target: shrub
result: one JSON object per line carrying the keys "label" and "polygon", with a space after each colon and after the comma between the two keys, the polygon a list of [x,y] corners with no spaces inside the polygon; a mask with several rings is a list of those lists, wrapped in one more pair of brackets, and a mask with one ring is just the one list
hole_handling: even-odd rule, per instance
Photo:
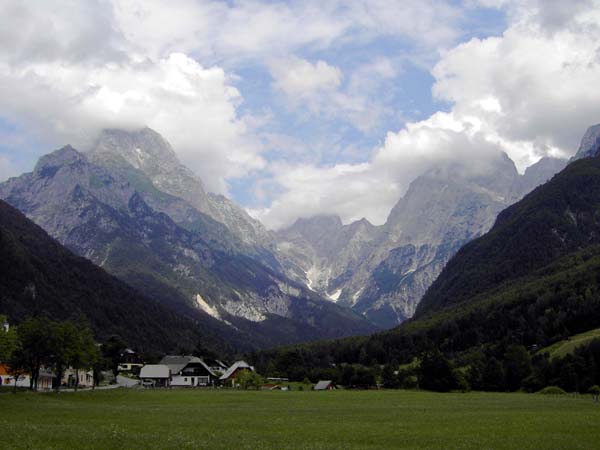
{"label": "shrub", "polygon": [[561,388],[557,386],[548,386],[544,388],[537,392],[537,394],[548,395],[566,395],[567,393]]}

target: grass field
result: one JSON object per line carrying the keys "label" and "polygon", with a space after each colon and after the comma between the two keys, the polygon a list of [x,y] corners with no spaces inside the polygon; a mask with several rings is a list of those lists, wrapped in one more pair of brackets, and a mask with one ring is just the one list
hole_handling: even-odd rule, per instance
{"label": "grass field", "polygon": [[573,398],[569,396],[554,397],[530,394],[490,394],[486,393],[442,394],[408,391],[263,392],[160,390],[115,390],[105,391],[54,394],[0,393],[0,448],[5,449],[33,448],[38,449],[272,449],[496,449],[534,450],[549,449],[600,449],[600,407],[588,397]]}
{"label": "grass field", "polygon": [[599,328],[572,336],[567,340],[557,342],[550,346],[541,349],[538,353],[549,353],[550,358],[563,357],[573,352],[577,347],[588,343],[594,339],[600,338],[600,328]]}

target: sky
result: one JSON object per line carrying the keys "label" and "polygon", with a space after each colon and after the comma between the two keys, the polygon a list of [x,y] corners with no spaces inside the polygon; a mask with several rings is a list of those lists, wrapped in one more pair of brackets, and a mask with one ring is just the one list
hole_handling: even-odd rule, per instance
{"label": "sky", "polygon": [[566,157],[573,155],[586,128],[600,120],[600,0],[397,0],[243,1],[159,0],[0,0],[0,181],[32,169],[40,156],[68,143],[85,152],[103,127],[133,129],[148,126],[162,134],[172,145],[182,161],[201,177],[208,190],[231,197],[273,230],[317,214],[338,214],[345,223],[364,217],[380,225],[414,179],[434,165],[447,161],[473,161],[506,151],[521,172],[543,156]]}

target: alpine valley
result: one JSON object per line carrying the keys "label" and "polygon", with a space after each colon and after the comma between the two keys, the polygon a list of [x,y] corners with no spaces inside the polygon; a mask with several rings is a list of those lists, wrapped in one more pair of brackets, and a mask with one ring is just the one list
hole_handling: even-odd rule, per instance
{"label": "alpine valley", "polygon": [[[466,244],[450,259],[419,304],[413,317],[395,328],[365,337],[356,337],[265,351],[254,354],[252,362],[263,370],[272,370],[289,377],[336,376],[348,385],[373,384],[368,378],[383,373],[383,385],[393,387],[415,387],[417,379],[420,387],[433,390],[470,389],[491,391],[520,390],[535,392],[547,386],[557,386],[566,391],[588,392],[600,379],[598,367],[600,316],[600,126],[588,130],[577,153],[568,166],[550,180],[501,212],[488,232]],[[433,380],[427,380],[427,373],[435,373]],[[313,372],[302,371],[304,367],[312,368]],[[567,347],[563,352],[555,351]]]}
{"label": "alpine valley", "polygon": [[511,160],[502,152],[476,165],[470,160],[441,164],[416,177],[405,194],[392,209],[385,224],[376,227],[364,219],[345,225],[336,215],[299,218],[291,227],[272,232],[229,199],[206,191],[200,178],[181,164],[171,146],[156,131],[146,128],[137,130],[104,130],[91,148],[82,153],[68,145],[41,158],[33,171],[0,184],[0,197],[27,216],[67,249],[89,260],[138,291],[140,296],[181,317],[190,327],[204,327],[197,322],[210,323],[211,334],[232,342],[239,350],[364,334],[398,325],[415,314],[419,302],[449,260],[462,246],[491,229],[498,213],[553,176],[567,164],[564,160],[544,158],[520,176]]}

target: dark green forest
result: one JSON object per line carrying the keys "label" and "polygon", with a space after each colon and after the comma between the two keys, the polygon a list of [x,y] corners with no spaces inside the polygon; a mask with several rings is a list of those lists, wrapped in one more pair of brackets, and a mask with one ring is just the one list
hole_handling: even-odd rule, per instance
{"label": "dark green forest", "polygon": [[130,345],[142,352],[170,352],[180,347],[193,348],[201,339],[206,346],[227,354],[235,344],[243,347],[243,339],[234,335],[228,341],[222,338],[228,327],[210,319],[188,319],[145,296],[84,258],[75,255],[61,245],[17,210],[0,200],[0,312],[8,317],[9,322],[18,323],[29,316],[43,316],[53,320],[89,321],[97,340],[102,341],[113,335],[118,335]]}
{"label": "dark green forest", "polygon": [[[294,379],[331,377],[348,386],[371,384],[378,378],[386,385],[400,387],[420,386],[435,390],[464,389],[506,390],[538,389],[549,384],[557,384],[565,389],[586,391],[592,384],[599,384],[597,342],[560,361],[538,353],[538,349],[568,337],[600,326],[600,174],[600,158],[591,158],[574,162],[549,182],[500,214],[491,231],[462,248],[451,260],[426,294],[414,318],[392,330],[367,336],[281,348],[252,354],[250,359],[263,371]],[[432,373],[438,374],[432,379],[447,380],[441,385],[430,385],[427,380]]]}

